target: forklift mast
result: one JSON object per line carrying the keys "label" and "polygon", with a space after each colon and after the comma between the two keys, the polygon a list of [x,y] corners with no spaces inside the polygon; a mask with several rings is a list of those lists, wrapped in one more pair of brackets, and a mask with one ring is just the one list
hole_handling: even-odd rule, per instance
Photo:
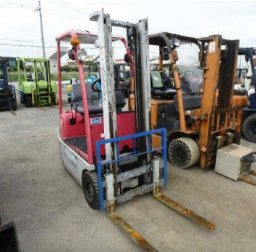
{"label": "forklift mast", "polygon": [[[96,142],[96,160],[100,207],[102,209],[106,207],[108,215],[112,220],[116,224],[146,251],[158,251],[147,242],[143,236],[134,229],[120,216],[116,213],[116,203],[121,203],[139,195],[152,191],[155,199],[186,217],[203,226],[209,229],[215,229],[215,225],[192,211],[187,209],[163,194],[161,190],[162,185],[167,185],[166,139],[165,129],[160,129],[150,130],[150,105],[151,99],[149,61],[148,28],[147,19],[144,19],[135,24],[127,22],[112,20],[109,15],[100,10],[90,16],[90,20],[98,22],[98,40],[96,44],[100,52],[102,96],[103,108],[104,132],[104,139],[100,140]],[[120,27],[126,29],[128,41],[128,49],[125,57],[129,63],[133,64],[132,69],[134,68],[134,83],[135,105],[135,112],[136,130],[135,134],[118,136],[117,130],[120,126],[120,120],[118,124],[116,109],[116,100],[114,86],[114,71],[112,55],[112,27]],[[119,184],[123,182],[130,183],[135,179],[138,183],[138,187],[121,193]],[[128,152],[120,153],[120,141],[128,140],[132,141],[133,148]],[[152,148],[152,138],[153,134],[161,134],[162,141],[160,148]],[[162,162],[157,158],[155,152],[160,152],[162,156]],[[101,156],[101,148],[105,148],[105,156]],[[104,193],[103,186],[105,183],[105,195],[106,203],[104,203]],[[126,160],[125,169],[122,163]]]}
{"label": "forklift mast", "polygon": [[8,73],[8,66],[11,65],[15,66],[16,64],[16,59],[11,57],[0,57],[0,110],[4,110],[8,109],[11,113],[15,114],[13,111],[17,109],[16,90],[14,85],[9,84]]}
{"label": "forklift mast", "polygon": [[[128,45],[135,58],[134,60],[135,76],[135,82],[139,84],[135,86],[136,106],[135,104],[136,124],[136,133],[150,130],[149,122],[150,108],[150,80],[148,46],[148,30],[147,19],[142,20],[137,24],[133,24],[126,22],[111,20],[109,15],[101,11],[92,14],[90,19],[98,22],[98,43],[100,51],[100,55],[102,88],[103,110],[104,120],[104,136],[106,140],[117,136],[116,106],[114,84],[114,70],[112,54],[112,26],[125,28],[127,29]],[[106,143],[106,157],[109,158],[115,156],[116,148],[112,145]],[[142,151],[146,149],[145,141],[137,141],[139,151]],[[128,59],[133,61],[133,58]]]}
{"label": "forklift mast", "polygon": [[220,109],[228,108],[232,106],[232,99],[235,82],[236,78],[237,55],[239,46],[239,41],[237,40],[226,40],[222,39],[221,42],[221,46],[224,46],[224,50],[221,50],[221,57],[220,70],[220,75],[218,85],[218,91],[220,95],[218,95],[217,108]]}
{"label": "forklift mast", "polygon": [[11,65],[16,66],[16,58],[12,57],[0,57],[0,71],[2,72],[2,76],[0,76],[2,80],[2,82],[0,79],[0,86],[8,86],[9,79],[8,78],[8,66]]}
{"label": "forklift mast", "polygon": [[202,39],[204,51],[207,50],[207,54],[202,64],[205,78],[203,92],[201,110],[201,116],[199,145],[200,155],[200,164],[202,168],[208,168],[214,165],[216,157],[216,149],[234,142],[239,142],[241,133],[241,122],[242,106],[234,106],[233,101],[233,94],[235,79],[239,40],[225,40],[219,35],[213,35],[208,38]]}
{"label": "forklift mast", "polygon": [[8,86],[8,77],[7,60],[5,58],[1,58],[0,61],[0,69],[2,72],[2,77],[1,79],[3,80],[0,80],[0,85],[1,87],[5,87]]}

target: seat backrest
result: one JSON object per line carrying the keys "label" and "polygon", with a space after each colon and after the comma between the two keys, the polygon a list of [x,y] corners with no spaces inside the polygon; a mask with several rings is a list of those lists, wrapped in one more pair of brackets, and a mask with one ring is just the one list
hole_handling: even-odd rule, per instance
{"label": "seat backrest", "polygon": [[[100,94],[92,90],[90,85],[86,85],[87,96],[88,106],[89,104],[89,109],[91,112],[92,113],[97,113],[95,112],[96,110],[98,114],[102,112],[102,102]],[[73,84],[72,87],[72,102],[76,103],[82,101],[82,97],[80,84],[79,83],[77,84]],[[125,97],[122,91],[117,90],[116,92],[115,90],[116,102],[116,108],[118,108],[117,112],[120,112],[121,110],[125,105],[126,104]]]}
{"label": "seat backrest", "polygon": [[72,87],[72,95],[71,93],[72,100],[73,102],[77,102],[82,100],[82,97],[80,85],[78,82],[77,84],[73,84]]}
{"label": "seat backrest", "polygon": [[157,71],[153,70],[155,71],[150,71],[151,81],[151,87],[155,89],[159,88],[163,88],[164,84],[163,86],[162,78],[160,72],[161,71]]}

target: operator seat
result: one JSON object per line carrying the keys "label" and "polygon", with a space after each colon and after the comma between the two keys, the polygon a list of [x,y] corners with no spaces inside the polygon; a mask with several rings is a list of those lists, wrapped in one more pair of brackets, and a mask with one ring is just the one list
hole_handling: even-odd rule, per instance
{"label": "operator seat", "polygon": [[[103,108],[101,99],[99,95],[99,93],[95,92],[92,90],[90,85],[86,85],[87,97],[88,104],[89,110],[89,114],[92,115],[99,114],[103,113]],[[82,97],[80,85],[79,83],[72,85],[72,94],[71,103],[76,111],[82,115],[84,114],[84,110],[82,102]],[[122,109],[125,105],[126,104],[124,95],[122,91],[115,91],[116,99],[116,109],[117,113],[122,111]]]}
{"label": "operator seat", "polygon": [[164,99],[173,99],[173,98],[176,94],[176,90],[172,88],[167,88],[169,87],[164,86],[160,72],[161,71],[157,71],[153,70],[155,71],[150,71],[151,83],[151,95],[153,98]]}
{"label": "operator seat", "polygon": [[[184,110],[191,110],[199,108],[201,108],[201,105],[202,99],[201,95],[196,94],[192,95],[193,94],[188,94],[184,93],[182,97],[183,99],[183,104]],[[174,96],[174,102],[177,112],[178,110],[178,100],[177,96]]]}

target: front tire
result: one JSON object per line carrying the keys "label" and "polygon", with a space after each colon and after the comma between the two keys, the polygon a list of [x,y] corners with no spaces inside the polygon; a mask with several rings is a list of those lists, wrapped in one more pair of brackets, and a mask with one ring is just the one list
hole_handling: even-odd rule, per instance
{"label": "front tire", "polygon": [[252,114],[245,119],[243,123],[242,130],[243,135],[245,138],[247,140],[251,142],[256,143],[256,114]]}
{"label": "front tire", "polygon": [[193,165],[198,162],[200,153],[199,150],[197,143],[192,139],[187,137],[181,137],[169,142],[168,149],[168,157],[171,163],[177,167],[180,168],[187,168]]}
{"label": "front tire", "polygon": [[82,178],[82,182],[84,195],[87,202],[91,208],[95,209],[99,209],[100,207],[99,193],[98,186],[97,177],[95,172],[87,172],[87,171],[83,173]]}

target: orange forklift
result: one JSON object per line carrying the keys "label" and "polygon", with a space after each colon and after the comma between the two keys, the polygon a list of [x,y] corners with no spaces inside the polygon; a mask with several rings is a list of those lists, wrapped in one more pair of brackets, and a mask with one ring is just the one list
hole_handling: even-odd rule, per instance
{"label": "orange forklift", "polygon": [[[241,125],[242,111],[243,107],[247,105],[247,97],[244,95],[233,95],[239,40],[224,40],[220,34],[198,39],[165,32],[149,36],[149,45],[157,46],[159,49],[159,61],[157,71],[151,71],[151,129],[163,127],[167,129],[167,141],[168,157],[172,164],[180,168],[187,168],[199,162],[201,169],[207,169],[213,167],[215,163],[217,150],[222,147],[234,143],[239,143],[241,134]],[[191,90],[183,80],[177,68],[176,63],[179,59],[178,50],[182,44],[192,44],[198,46],[199,58],[199,67],[202,72],[202,82],[200,88],[196,90]],[[154,135],[153,142],[153,146],[159,146],[162,138],[158,135]],[[169,68],[169,74],[165,74],[163,65],[167,60]]]}

